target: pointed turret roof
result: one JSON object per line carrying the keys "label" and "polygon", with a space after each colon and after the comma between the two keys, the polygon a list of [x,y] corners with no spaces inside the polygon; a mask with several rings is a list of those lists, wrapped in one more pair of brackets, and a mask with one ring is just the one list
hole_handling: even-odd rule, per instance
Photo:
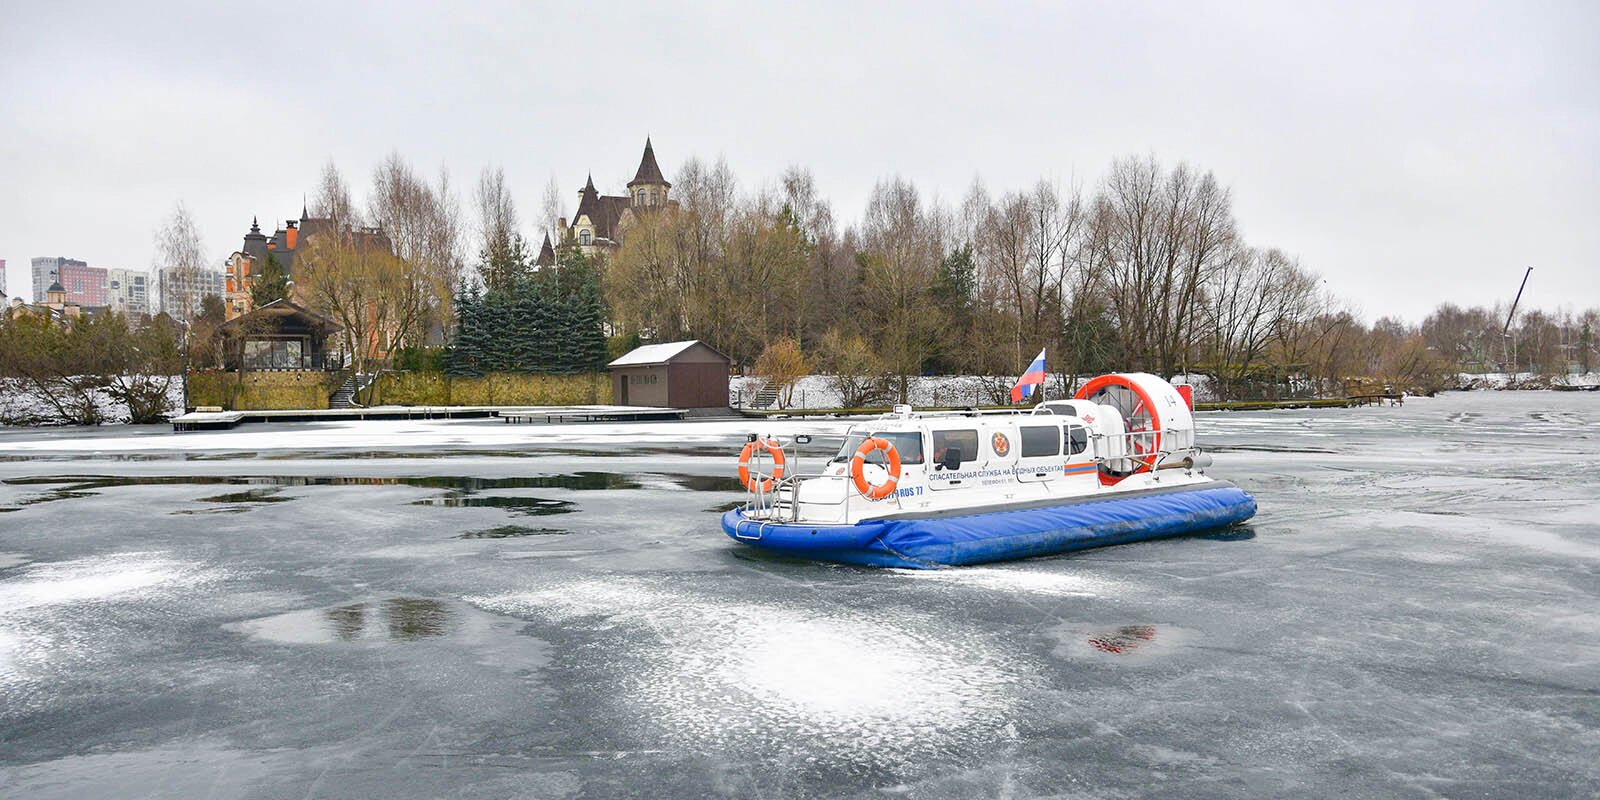
{"label": "pointed turret roof", "polygon": [[671,187],[664,177],[658,164],[653,150],[653,146],[648,136],[641,161],[635,177],[627,185],[630,189],[636,185],[647,184],[659,184]]}
{"label": "pointed turret roof", "polygon": [[588,215],[591,221],[598,224],[600,220],[599,195],[594,185],[591,174],[588,179],[585,186],[580,192],[580,203],[574,214],[573,221],[574,225],[583,216]]}
{"label": "pointed turret roof", "polygon": [[547,266],[551,266],[555,264],[555,254],[548,231],[544,236],[543,243],[535,260],[535,264],[542,267]]}

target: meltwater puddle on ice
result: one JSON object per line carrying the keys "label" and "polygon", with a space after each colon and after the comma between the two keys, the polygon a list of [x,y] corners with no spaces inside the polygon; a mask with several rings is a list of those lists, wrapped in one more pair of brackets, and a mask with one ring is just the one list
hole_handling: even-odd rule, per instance
{"label": "meltwater puddle on ice", "polygon": [[980,748],[1003,736],[1029,671],[982,634],[945,620],[900,612],[875,615],[825,606],[815,608],[785,603],[727,600],[635,578],[575,582],[540,591],[465,598],[485,610],[590,630],[628,629],[632,636],[611,636],[600,658],[617,668],[618,693],[640,718],[662,726],[668,738],[707,746],[815,748],[833,758],[873,764],[898,763],[936,753],[956,754]]}

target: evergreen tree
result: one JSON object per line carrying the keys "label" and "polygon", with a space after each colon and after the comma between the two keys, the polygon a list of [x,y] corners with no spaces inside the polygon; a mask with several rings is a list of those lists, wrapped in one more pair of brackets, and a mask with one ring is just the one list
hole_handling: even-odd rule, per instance
{"label": "evergreen tree", "polygon": [[512,290],[516,283],[530,276],[532,267],[525,240],[520,234],[511,234],[507,237],[487,243],[480,255],[479,271],[485,286],[486,294]]}
{"label": "evergreen tree", "polygon": [[286,297],[288,292],[288,275],[272,252],[268,251],[261,273],[253,278],[250,291],[252,307],[259,308],[272,302]]}
{"label": "evergreen tree", "polygon": [[455,295],[456,313],[458,322],[446,361],[446,372],[453,376],[476,376],[484,373],[485,350],[488,344],[484,322],[484,305],[482,295],[475,283],[470,285],[463,279]]}
{"label": "evergreen tree", "polygon": [[584,282],[577,296],[572,334],[576,340],[575,350],[577,358],[572,366],[578,372],[602,371],[608,361],[607,344],[604,327],[606,315],[598,275],[591,269],[584,277]]}
{"label": "evergreen tree", "polygon": [[464,281],[456,293],[455,309],[458,323],[445,364],[450,375],[469,376],[500,372],[529,373],[570,373],[602,370],[609,359],[604,329],[606,314],[596,263],[574,248],[564,251],[561,268],[519,273],[503,271],[507,264],[515,264],[516,255],[486,257],[482,270],[496,282],[481,289]]}
{"label": "evergreen tree", "polygon": [[1591,371],[1591,355],[1594,350],[1594,335],[1591,323],[1585,322],[1581,332],[1579,341],[1580,369],[1585,375]]}

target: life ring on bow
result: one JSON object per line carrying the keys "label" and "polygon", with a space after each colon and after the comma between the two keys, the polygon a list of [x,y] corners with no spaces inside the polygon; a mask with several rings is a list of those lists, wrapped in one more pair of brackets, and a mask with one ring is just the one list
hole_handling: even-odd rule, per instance
{"label": "life ring on bow", "polygon": [[[850,473],[857,491],[869,500],[881,500],[894,494],[901,471],[901,459],[895,446],[886,439],[879,437],[870,437],[861,444],[851,459]],[[887,468],[888,478],[884,483],[874,486],[868,482],[864,474],[864,467],[868,456],[879,450],[884,451],[888,462]]]}
{"label": "life ring on bow", "polygon": [[[782,479],[785,469],[785,455],[776,441],[768,437],[747,442],[740,454],[738,465],[738,476],[741,483],[752,493],[770,493],[773,489],[775,482]],[[751,472],[751,460],[758,448],[769,454],[774,462],[772,473],[760,480],[753,478]]]}

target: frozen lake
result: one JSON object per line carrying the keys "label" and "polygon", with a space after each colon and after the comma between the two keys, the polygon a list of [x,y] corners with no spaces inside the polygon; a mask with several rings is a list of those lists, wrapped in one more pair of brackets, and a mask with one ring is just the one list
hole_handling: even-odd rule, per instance
{"label": "frozen lake", "polygon": [[1200,438],[1225,476],[1258,496],[1260,515],[1245,529],[980,568],[914,573],[777,561],[731,543],[718,529],[717,512],[742,496],[730,476],[746,430],[809,431],[831,445],[844,428],[837,422],[510,426],[491,421],[280,424],[174,436],[165,427],[0,431],[0,795],[7,798],[164,797],[915,797],[1574,797],[1600,790],[1600,395],[1529,392],[1454,394],[1393,408],[1201,415]]}

